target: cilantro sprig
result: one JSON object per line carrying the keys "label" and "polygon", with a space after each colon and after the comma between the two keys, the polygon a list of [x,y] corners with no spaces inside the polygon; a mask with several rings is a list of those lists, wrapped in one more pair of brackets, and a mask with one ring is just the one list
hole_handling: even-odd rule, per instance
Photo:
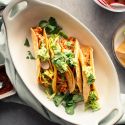
{"label": "cilantro sprig", "polygon": [[62,31],[62,29],[57,23],[55,19],[56,18],[50,17],[48,21],[44,20],[43,20],[39,22],[39,26],[42,28],[46,28],[45,29],[48,35],[49,34],[58,34],[61,29]]}
{"label": "cilantro sprig", "polygon": [[24,46],[29,47],[30,47],[30,44],[28,39],[26,37],[25,43],[24,41]]}

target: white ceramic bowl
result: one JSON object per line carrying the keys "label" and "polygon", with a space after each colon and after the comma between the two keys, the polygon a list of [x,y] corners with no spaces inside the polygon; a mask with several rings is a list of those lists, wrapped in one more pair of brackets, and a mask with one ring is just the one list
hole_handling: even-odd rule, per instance
{"label": "white ceramic bowl", "polygon": [[116,53],[116,51],[119,45],[124,41],[125,41],[125,37],[124,33],[125,29],[125,21],[123,22],[119,25],[114,33],[112,41],[112,46],[115,58],[120,65],[124,68],[125,68],[125,66],[120,60],[120,59]]}
{"label": "white ceramic bowl", "polygon": [[125,12],[125,7],[112,8],[105,6],[102,4],[97,0],[93,0],[96,4],[103,8],[112,12]]}
{"label": "white ceramic bowl", "polygon": [[[113,124],[121,118],[122,112],[120,98],[120,93],[118,77],[116,71],[112,62],[106,51],[99,41],[87,27],[80,22],[75,18],[63,10],[57,7],[47,3],[42,2],[39,0],[25,0],[26,6],[19,11],[14,14],[16,15],[11,16],[11,9],[24,0],[20,0],[16,1],[14,0],[6,8],[3,13],[3,18],[5,25],[9,49],[13,63],[17,71],[24,82],[26,86],[35,98],[50,111],[59,117],[69,122],[80,125],[97,125],[106,121],[105,125],[109,125]],[[69,36],[74,36],[79,39],[80,44],[84,44],[93,47],[94,51],[95,67],[97,80],[96,78],[96,85],[99,92],[100,98],[101,110],[96,112],[84,111],[84,104],[82,103],[77,106],[75,110],[75,115],[67,115],[63,107],[56,107],[52,101],[47,98],[45,93],[39,87],[37,83],[36,70],[36,65],[35,61],[26,59],[28,49],[33,53],[33,48],[31,39],[30,34],[30,28],[37,25],[41,19],[47,19],[51,16],[55,17],[58,23]],[[26,37],[29,39],[31,46],[30,48],[25,47],[24,44]],[[109,121],[104,120],[107,116]],[[113,114],[114,114],[112,117],[108,117]],[[115,115],[114,111],[116,112]]]}

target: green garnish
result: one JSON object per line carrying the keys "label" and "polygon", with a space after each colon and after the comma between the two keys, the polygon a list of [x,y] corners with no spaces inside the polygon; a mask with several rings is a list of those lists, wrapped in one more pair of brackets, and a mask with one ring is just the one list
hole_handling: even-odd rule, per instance
{"label": "green garnish", "polygon": [[65,58],[64,58],[62,53],[57,53],[59,54],[56,54],[52,60],[52,62],[57,68],[59,72],[60,70],[60,73],[65,73],[63,72],[67,71],[67,66],[68,66],[65,60]]}
{"label": "green garnish", "polygon": [[26,38],[24,45],[25,46],[30,47],[30,45],[28,39]]}
{"label": "green garnish", "polygon": [[27,51],[28,53],[27,59],[29,56],[29,59],[35,59],[35,58],[30,51]]}
{"label": "green garnish", "polygon": [[29,59],[29,56],[27,56],[26,59]]}
{"label": "green garnish", "polygon": [[94,76],[92,75],[94,74],[90,74],[87,81],[90,86],[95,80]]}
{"label": "green garnish", "polygon": [[85,110],[92,109],[92,111],[96,111],[100,109],[100,106],[97,100],[98,100],[97,97],[97,93],[95,91],[91,91],[89,94],[88,102],[85,104]]}
{"label": "green garnish", "polygon": [[74,53],[73,53],[69,50],[65,50],[64,52],[64,56],[67,64],[71,66],[76,66],[76,62]]}
{"label": "green garnish", "polygon": [[68,93],[64,94],[57,94],[53,99],[54,102],[56,106],[59,106],[61,104],[64,106],[65,110],[66,113],[72,115],[74,114],[74,110],[76,106],[76,102],[77,103],[83,100],[82,96],[78,94],[73,94]]}
{"label": "green garnish", "polygon": [[40,48],[37,52],[37,57],[41,59],[42,61],[46,61],[49,60],[50,57],[49,52],[46,48],[45,45],[44,41],[42,41],[40,47]]}
{"label": "green garnish", "polygon": [[64,73],[66,70],[67,72],[67,66],[68,66],[64,57],[64,55],[61,51],[61,47],[60,46],[57,42],[58,39],[59,41],[59,36],[57,35],[51,35],[49,39],[50,43],[50,46],[54,53],[54,57],[52,57],[52,62],[56,67],[59,72]]}
{"label": "green garnish", "polygon": [[73,44],[69,41],[67,41],[66,44],[67,47],[71,47],[71,44]]}
{"label": "green garnish", "polygon": [[45,93],[49,95],[52,95],[53,93],[52,87],[50,85],[49,87],[45,89]]}
{"label": "green garnish", "polygon": [[83,101],[83,96],[81,95],[76,94],[72,96],[74,97],[72,98],[74,102],[77,102],[75,103],[82,101]]}
{"label": "green garnish", "polygon": [[66,106],[65,108],[65,112],[68,114],[73,115],[74,114],[74,110],[76,106],[76,103],[72,103],[72,105],[70,102],[70,106]]}
{"label": "green garnish", "polygon": [[90,66],[86,66],[88,67],[83,67],[83,71],[84,71],[87,78],[87,81],[90,86],[95,80],[96,79],[94,74],[93,73],[92,67]]}
{"label": "green garnish", "polygon": [[48,70],[43,70],[45,71],[41,74],[50,79],[52,79],[54,74],[52,70],[50,69]]}
{"label": "green garnish", "polygon": [[55,19],[56,18],[50,17],[48,21],[44,20],[40,21],[39,25],[41,28],[45,28],[45,29],[48,35],[49,34],[58,34],[61,29],[62,31],[62,29],[57,23]]}
{"label": "green garnish", "polygon": [[54,96],[53,100],[56,106],[59,106],[62,102],[65,97],[65,95],[63,94],[57,94],[59,95],[55,95],[55,98]]}
{"label": "green garnish", "polygon": [[63,52],[65,53],[61,52],[57,54],[56,54],[52,60],[52,63],[55,64],[55,65],[60,72],[63,73],[66,71],[67,71],[67,67],[68,65],[73,66],[75,66],[76,65],[74,55],[72,52]]}
{"label": "green garnish", "polygon": [[39,26],[43,28],[47,26],[48,22],[46,20],[42,20],[39,22]]}
{"label": "green garnish", "polygon": [[58,42],[56,42],[60,39],[59,35],[51,35],[49,39],[50,43],[50,46],[54,53],[54,57],[52,57],[52,63],[56,66],[57,70],[61,73],[65,73],[63,72],[67,71],[67,67],[68,65],[73,66],[75,66],[76,65],[75,60],[75,59],[74,52],[73,54],[70,50],[66,50],[63,52],[62,53],[61,48]]}
{"label": "green garnish", "polygon": [[83,100],[83,99],[82,95],[76,94],[69,94],[65,97],[64,101],[66,102],[64,103],[63,104],[65,108],[66,113],[72,115],[74,114],[74,110],[76,106],[77,103]]}
{"label": "green garnish", "polygon": [[55,95],[55,92],[54,94],[51,86],[49,86],[49,87],[45,89],[45,93],[46,93],[48,98],[51,99],[53,99]]}
{"label": "green garnish", "polygon": [[68,37],[65,32],[61,31],[60,30],[59,35],[66,39],[68,39]]}

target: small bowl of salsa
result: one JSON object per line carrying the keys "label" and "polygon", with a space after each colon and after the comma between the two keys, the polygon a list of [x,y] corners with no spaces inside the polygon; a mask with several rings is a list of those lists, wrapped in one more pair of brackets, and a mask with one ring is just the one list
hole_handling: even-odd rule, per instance
{"label": "small bowl of salsa", "polygon": [[2,99],[10,96],[15,94],[16,93],[7,75],[5,69],[4,65],[0,64],[0,99]]}
{"label": "small bowl of salsa", "polygon": [[125,12],[125,0],[92,0],[101,7],[112,12]]}
{"label": "small bowl of salsa", "polygon": [[117,61],[121,66],[125,68],[125,21],[121,23],[116,30],[113,36],[112,42],[112,46],[114,53],[115,57]]}

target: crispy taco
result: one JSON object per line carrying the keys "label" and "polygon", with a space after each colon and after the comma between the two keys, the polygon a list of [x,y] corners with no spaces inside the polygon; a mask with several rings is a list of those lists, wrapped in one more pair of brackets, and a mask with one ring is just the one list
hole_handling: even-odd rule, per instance
{"label": "crispy taco", "polygon": [[97,101],[99,99],[97,91],[95,85],[95,78],[96,80],[94,66],[93,53],[93,49],[90,47],[86,46],[82,46],[80,50],[80,62],[82,66],[82,70],[83,82],[83,94],[84,102],[86,106],[86,108],[90,108],[94,110],[95,110],[99,109],[99,105]]}
{"label": "crispy taco", "polygon": [[[69,74],[66,72],[66,77],[69,84],[69,86],[72,85],[72,87],[69,88],[71,88],[71,92],[73,92],[75,89],[75,87],[78,87],[79,92],[82,93],[82,79],[80,66],[79,59],[79,43],[76,38],[71,37],[66,40],[67,39],[61,39],[60,45],[61,43],[62,50],[65,54],[66,52],[69,57],[67,57],[72,59],[73,60],[69,60],[69,66],[68,68]],[[71,75],[72,80],[71,79],[69,79],[70,74],[69,76],[70,73]],[[70,84],[71,80],[73,84],[74,85]],[[71,56],[74,56],[74,58],[71,58]]]}
{"label": "crispy taco", "polygon": [[37,70],[37,77],[38,83],[42,85],[46,88],[52,86],[54,92],[56,92],[55,85],[56,87],[56,76],[57,78],[56,68],[53,67],[51,61],[50,62],[50,57],[48,45],[48,40],[45,29],[42,29],[41,27],[37,27],[35,28],[31,28],[31,33],[34,49],[35,54],[36,58]]}
{"label": "crispy taco", "polygon": [[[71,94],[72,93],[78,88],[78,91],[82,92],[82,81],[81,74],[80,70],[79,61],[77,63],[78,58],[77,51],[77,46],[79,45],[75,44],[76,39],[75,41],[70,38],[69,39],[65,39],[58,35],[51,35],[49,39],[50,47],[49,47],[53,56],[52,58],[52,62],[56,67],[59,73],[57,73],[63,75],[63,77],[65,77],[68,88],[68,90]],[[63,81],[62,81],[62,82],[66,83]],[[58,81],[57,82],[58,84]]]}

